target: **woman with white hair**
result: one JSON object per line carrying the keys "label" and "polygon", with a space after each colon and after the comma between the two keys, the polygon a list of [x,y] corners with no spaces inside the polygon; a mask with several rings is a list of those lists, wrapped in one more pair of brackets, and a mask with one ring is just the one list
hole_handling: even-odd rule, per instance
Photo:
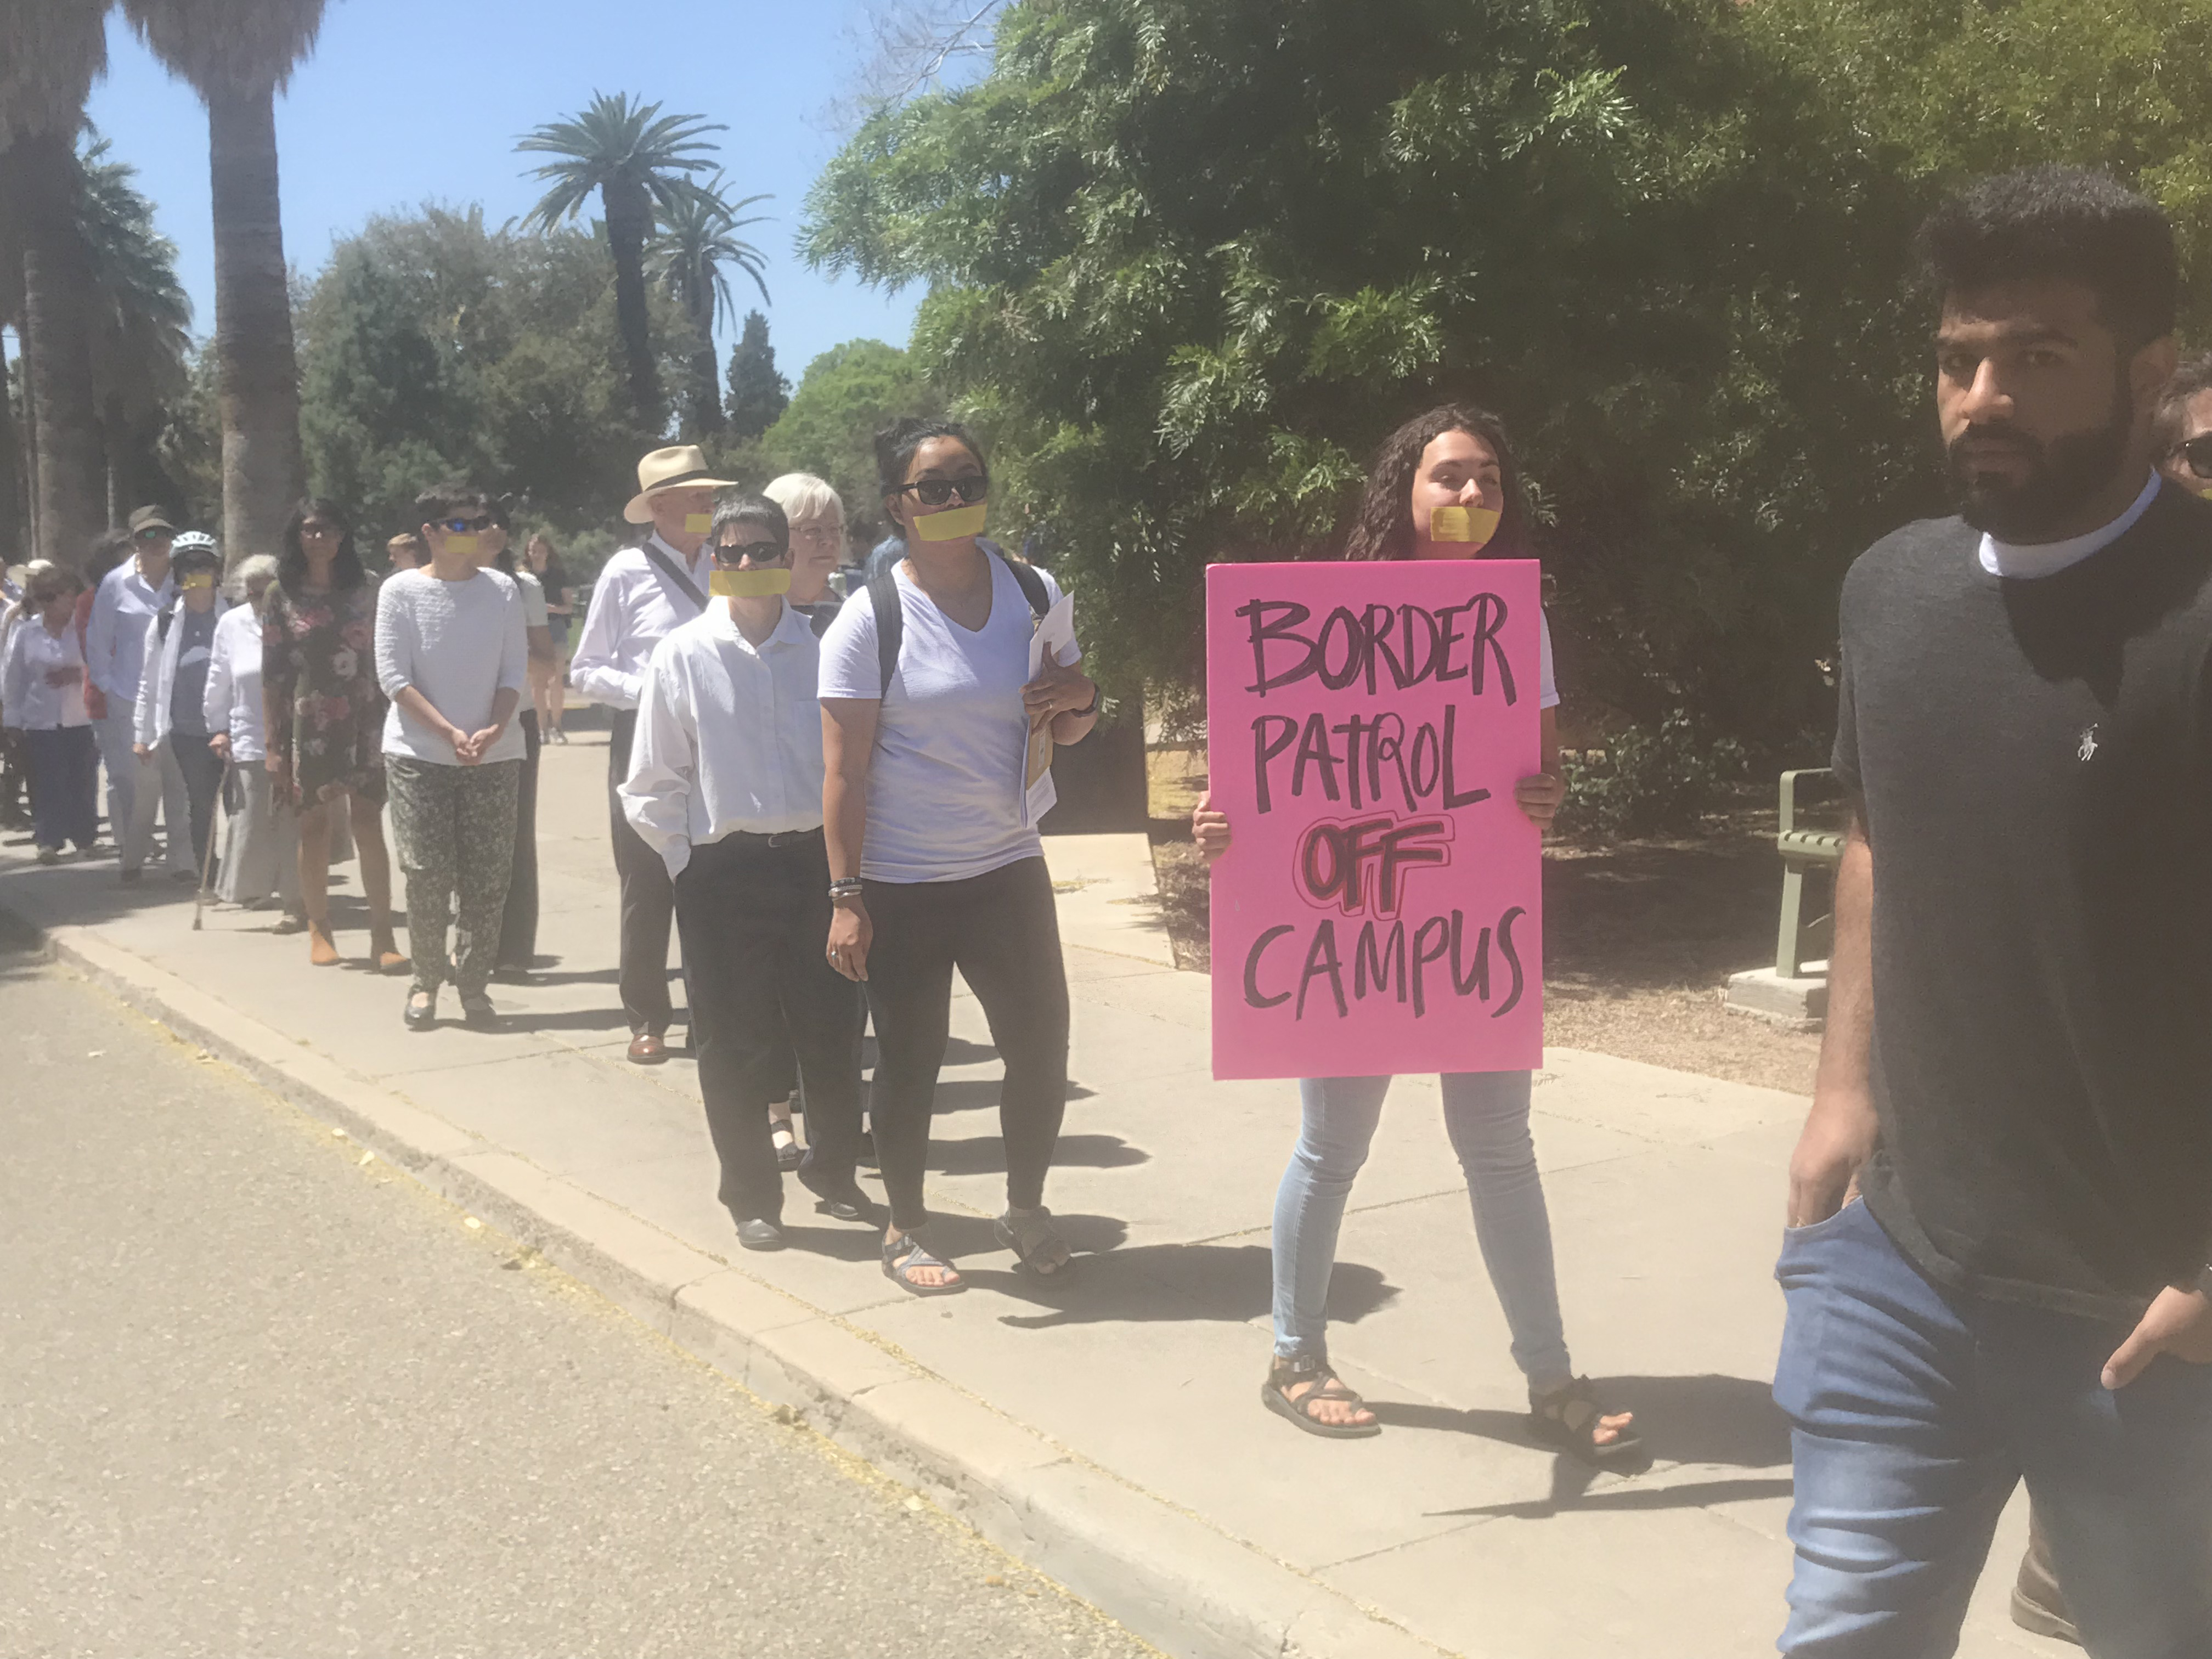
{"label": "woman with white hair", "polygon": [[233,766],[240,798],[228,821],[216,894],[224,902],[257,908],[275,898],[286,913],[273,932],[289,934],[304,931],[307,924],[299,888],[297,815],[266,768],[265,714],[262,683],[263,626],[268,593],[279,572],[276,557],[259,554],[240,562],[225,581],[224,592],[233,607],[216,623],[205,689],[205,713],[210,750]]}
{"label": "woman with white hair", "polygon": [[841,565],[845,544],[845,514],[841,497],[830,484],[816,475],[795,472],[783,475],[769,483],[761,492],[783,509],[789,524],[793,574],[786,602],[808,617],[818,639],[825,631],[842,604],[842,597],[830,583]]}

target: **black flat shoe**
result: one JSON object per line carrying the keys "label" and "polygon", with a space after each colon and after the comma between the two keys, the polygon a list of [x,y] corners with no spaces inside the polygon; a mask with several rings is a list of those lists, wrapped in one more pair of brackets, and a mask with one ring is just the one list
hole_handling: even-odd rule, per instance
{"label": "black flat shoe", "polygon": [[437,1020],[435,994],[412,994],[403,1008],[403,1021],[409,1030],[417,1031],[428,1030],[434,1027]]}
{"label": "black flat shoe", "polygon": [[742,1248],[753,1251],[773,1251],[786,1249],[787,1242],[781,1231],[776,1224],[762,1218],[755,1218],[738,1224],[737,1237]]}
{"label": "black flat shoe", "polygon": [[817,1198],[817,1210],[842,1222],[865,1222],[873,1224],[874,1207],[866,1193],[854,1182],[840,1186],[830,1184],[812,1164],[811,1152],[796,1170],[798,1181]]}
{"label": "black flat shoe", "polygon": [[479,994],[474,997],[464,997],[461,1000],[464,1024],[471,1030],[480,1031],[495,1031],[501,1029],[502,1023],[489,997]]}

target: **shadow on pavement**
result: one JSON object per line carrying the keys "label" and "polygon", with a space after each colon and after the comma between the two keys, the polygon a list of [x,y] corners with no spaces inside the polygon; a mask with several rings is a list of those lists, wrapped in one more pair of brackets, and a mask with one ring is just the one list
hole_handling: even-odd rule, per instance
{"label": "shadow on pavement", "polygon": [[[961,1139],[932,1139],[927,1167],[935,1173],[956,1176],[1001,1173],[1006,1170],[1004,1140],[995,1134]],[[1151,1154],[1111,1134],[1063,1133],[1058,1138],[1053,1160],[1054,1167],[1122,1168],[1151,1162]]]}
{"label": "shadow on pavement", "polygon": [[[1121,1249],[1094,1243],[1094,1227],[1125,1234],[1123,1224],[1099,1218],[1055,1216],[1055,1220],[1076,1252],[1073,1277],[1065,1287],[1013,1273],[973,1275],[1043,1310],[1036,1315],[1001,1315],[1001,1322],[1018,1328],[1042,1329],[1082,1324],[1188,1322],[1247,1322],[1268,1314],[1273,1300],[1271,1254],[1266,1245],[1161,1244]],[[1377,1268],[1340,1261],[1332,1277],[1327,1314],[1333,1322],[1355,1322],[1394,1300],[1399,1292]]]}

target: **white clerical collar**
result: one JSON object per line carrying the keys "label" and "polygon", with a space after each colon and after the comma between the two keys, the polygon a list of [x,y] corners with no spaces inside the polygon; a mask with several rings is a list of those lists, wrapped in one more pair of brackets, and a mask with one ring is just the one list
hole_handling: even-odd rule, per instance
{"label": "white clerical collar", "polygon": [[2007,579],[2033,580],[2049,577],[2082,562],[2118,539],[2138,521],[2158,495],[2162,479],[2154,470],[2134,502],[2119,517],[2086,534],[2052,543],[2017,544],[2001,542],[1985,532],[1979,544],[1979,562],[1989,574]]}

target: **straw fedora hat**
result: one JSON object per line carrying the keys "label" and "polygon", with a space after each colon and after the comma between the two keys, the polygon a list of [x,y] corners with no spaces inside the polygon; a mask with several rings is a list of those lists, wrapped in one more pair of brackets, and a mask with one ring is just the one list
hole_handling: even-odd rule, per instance
{"label": "straw fedora hat", "polygon": [[700,487],[720,489],[736,488],[734,481],[715,477],[708,471],[702,452],[697,446],[684,445],[665,447],[650,453],[639,462],[636,471],[641,491],[626,504],[623,515],[628,523],[641,524],[650,523],[652,516],[648,502],[653,496],[671,489]]}

